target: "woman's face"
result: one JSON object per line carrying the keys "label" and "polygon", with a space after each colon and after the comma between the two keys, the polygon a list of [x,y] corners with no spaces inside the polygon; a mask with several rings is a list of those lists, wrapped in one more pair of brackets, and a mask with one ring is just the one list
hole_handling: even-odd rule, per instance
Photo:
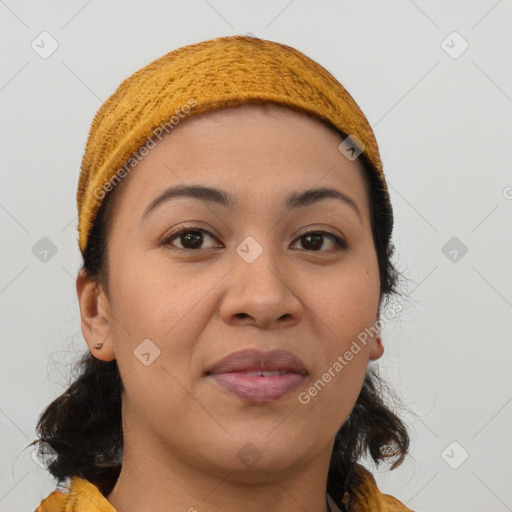
{"label": "woman's face", "polygon": [[[116,201],[108,243],[109,294],[100,296],[101,311],[108,325],[108,337],[102,350],[92,352],[101,359],[116,359],[125,388],[123,407],[126,447],[133,446],[165,465],[172,461],[214,470],[299,468],[320,456],[330,457],[334,436],[348,417],[361,390],[368,362],[383,355],[380,339],[368,337],[356,353],[352,342],[378,319],[379,289],[378,263],[372,237],[369,204],[359,160],[349,161],[337,148],[344,138],[315,118],[285,108],[244,105],[186,119],[159,142],[125,179]],[[303,361],[302,375],[290,371],[281,376],[211,375],[207,373],[221,358],[248,348],[260,352],[285,350]],[[351,198],[353,205],[334,197],[310,196],[309,200],[289,204],[288,197],[307,189],[331,188]],[[203,192],[196,197],[177,195],[157,200],[174,187],[192,186],[219,189],[220,193]],[[229,196],[234,204],[224,205],[223,196]],[[298,386],[287,393],[287,384]],[[353,358],[344,357],[352,349]]]}

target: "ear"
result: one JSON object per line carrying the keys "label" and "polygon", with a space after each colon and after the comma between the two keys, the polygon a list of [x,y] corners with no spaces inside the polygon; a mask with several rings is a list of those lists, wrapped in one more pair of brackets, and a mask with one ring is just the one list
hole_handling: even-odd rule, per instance
{"label": "ear", "polygon": [[[377,360],[382,356],[384,352],[384,347],[380,335],[377,335],[371,339],[370,345],[369,358],[371,360]],[[375,324],[380,318],[380,311],[379,309]]]}
{"label": "ear", "polygon": [[369,360],[376,360],[380,358],[383,354],[384,352],[384,347],[383,345],[380,337],[377,337],[372,340],[370,347]]}
{"label": "ear", "polygon": [[[81,317],[81,323],[82,333],[92,355],[98,359],[105,361],[110,361],[116,358],[113,348],[109,323],[110,314],[108,301],[104,293],[99,285],[88,277],[82,268],[77,275],[76,286]],[[94,348],[98,345],[101,344],[101,348]]]}

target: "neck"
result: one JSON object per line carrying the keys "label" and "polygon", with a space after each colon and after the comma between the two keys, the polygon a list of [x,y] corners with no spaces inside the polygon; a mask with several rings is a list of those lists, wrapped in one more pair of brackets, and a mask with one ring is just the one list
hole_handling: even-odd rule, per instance
{"label": "neck", "polygon": [[327,474],[332,446],[328,446],[324,452],[315,459],[307,461],[297,461],[297,467],[278,471],[271,468],[234,470],[190,463],[185,456],[181,459],[167,452],[159,442],[152,446],[151,436],[147,436],[148,442],[133,444],[127,435],[124,444],[123,465],[119,478],[107,499],[118,512],[221,512],[259,512],[263,510],[275,512],[329,512],[326,496]]}

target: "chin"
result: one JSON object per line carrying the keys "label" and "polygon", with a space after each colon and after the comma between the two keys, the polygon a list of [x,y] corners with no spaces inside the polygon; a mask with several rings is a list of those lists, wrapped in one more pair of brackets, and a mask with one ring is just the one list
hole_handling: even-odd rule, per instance
{"label": "chin", "polygon": [[[303,468],[307,454],[303,453],[304,443],[296,442],[285,446],[283,437],[269,441],[268,432],[260,437],[253,436],[242,441],[234,441],[230,447],[221,443],[217,444],[220,453],[209,453],[207,457],[211,466],[226,472],[234,472],[229,477],[241,482],[260,482],[268,481],[268,472],[293,471],[294,467]],[[287,440],[295,439],[288,435]]]}

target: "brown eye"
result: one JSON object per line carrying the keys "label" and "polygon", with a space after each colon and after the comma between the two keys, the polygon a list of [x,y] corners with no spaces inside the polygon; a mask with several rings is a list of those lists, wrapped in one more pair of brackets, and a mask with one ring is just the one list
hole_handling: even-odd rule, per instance
{"label": "brown eye", "polygon": [[[203,229],[195,227],[184,227],[163,240],[162,245],[176,250],[191,251],[198,251],[202,249],[207,249],[212,248],[215,246],[204,247],[205,239],[209,237],[215,241],[215,236]],[[301,242],[302,248],[304,250],[316,252],[328,252],[328,251],[345,249],[347,245],[345,241],[332,233],[324,231],[310,231],[300,236],[297,240]],[[330,240],[332,247],[324,248],[326,238]],[[174,240],[178,240],[181,246],[175,245]]]}
{"label": "brown eye", "polygon": [[[162,245],[169,245],[176,249],[191,250],[197,250],[204,249],[203,245],[205,238],[209,237],[214,239],[213,235],[203,229],[186,227],[188,228],[183,228],[166,238],[162,243]],[[181,247],[176,247],[172,242],[178,238],[181,244]]]}
{"label": "brown eye", "polygon": [[[324,245],[324,238],[327,237],[331,240],[334,246],[330,248],[336,250],[345,249],[346,245],[345,241],[333,234],[328,232],[322,231],[311,231],[302,235],[297,239],[302,242],[302,247],[307,250],[318,252],[321,250]],[[322,249],[326,251],[330,249]]]}

